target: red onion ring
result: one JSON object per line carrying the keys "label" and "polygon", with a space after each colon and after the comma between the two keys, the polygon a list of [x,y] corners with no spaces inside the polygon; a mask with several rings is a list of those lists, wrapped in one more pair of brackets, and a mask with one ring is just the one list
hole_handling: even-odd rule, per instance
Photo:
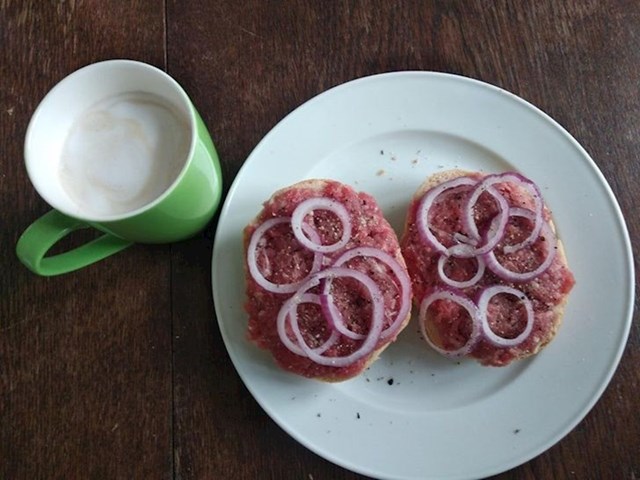
{"label": "red onion ring", "polygon": [[428,191],[419,202],[416,214],[416,224],[421,238],[428,244],[434,247],[437,252],[446,254],[447,249],[435,236],[430,229],[428,217],[430,209],[433,205],[436,198],[447,190],[462,186],[471,186],[476,185],[477,181],[468,177],[458,177],[442,183]]}
{"label": "red onion ring", "polygon": [[449,257],[442,255],[439,258],[437,267],[439,276],[442,281],[449,286],[460,289],[468,288],[476,284],[484,276],[486,264],[482,256],[476,256],[475,259],[477,263],[477,269],[475,275],[469,279],[464,281],[457,281],[450,278],[444,273],[444,264]]}
{"label": "red onion ring", "polygon": [[[411,294],[412,292],[411,281],[406,271],[394,257],[386,252],[380,249],[372,247],[363,246],[354,248],[343,253],[334,261],[334,266],[341,266],[352,259],[361,256],[374,258],[388,266],[398,280],[400,296],[400,307],[393,322],[387,328],[382,331],[381,338],[385,339],[397,332],[402,323],[406,318],[410,311],[411,307]],[[325,284],[325,290],[330,287],[330,279]]]}
{"label": "red onion ring", "polygon": [[[351,236],[352,226],[350,215],[346,208],[339,202],[329,198],[323,197],[314,197],[301,202],[295,209],[291,218],[291,222],[294,234],[300,243],[314,252],[329,253],[337,251],[344,247],[348,242]],[[341,239],[335,243],[330,245],[323,245],[319,242],[308,238],[305,234],[303,226],[305,215],[314,210],[327,210],[335,214],[341,222],[343,230]]]}
{"label": "red onion ring", "polygon": [[[322,254],[315,252],[312,266],[308,275],[299,281],[286,284],[276,284],[266,279],[262,274],[259,269],[256,256],[259,243],[266,231],[275,226],[284,223],[289,223],[291,219],[288,217],[277,217],[266,220],[253,232],[247,250],[247,263],[249,271],[256,283],[266,290],[273,293],[294,293],[310,275],[320,270],[322,262]],[[306,225],[302,228],[318,243],[320,239],[316,232],[309,226]]]}
{"label": "red onion ring", "polygon": [[[485,241],[483,245],[475,248],[471,246],[467,248],[464,256],[469,257],[484,254],[496,247],[502,238],[508,219],[509,206],[506,200],[492,185],[491,180],[492,176],[487,176],[475,187],[468,200],[464,212],[464,221],[465,227],[468,231],[470,238],[478,242],[482,239],[474,219],[473,210],[481,194],[486,192],[492,196],[498,205],[499,211],[497,218],[497,223],[493,223],[485,237]],[[459,252],[456,256],[463,256]]]}
{"label": "red onion ring", "polygon": [[[477,301],[481,327],[483,335],[489,342],[495,346],[502,347],[511,347],[519,345],[528,338],[532,331],[534,322],[534,313],[532,304],[529,298],[521,291],[511,287],[503,285],[495,285],[484,290]],[[490,328],[488,317],[488,306],[492,298],[497,295],[502,293],[516,296],[521,300],[525,308],[527,316],[527,323],[524,330],[516,337],[512,339],[505,338],[498,335]]]}
{"label": "red onion ring", "polygon": [[508,246],[504,248],[504,253],[512,253],[520,249],[530,245],[537,239],[540,234],[542,226],[544,222],[543,215],[543,207],[542,196],[540,191],[536,184],[527,178],[515,172],[506,172],[485,177],[481,183],[487,186],[487,190],[496,184],[503,183],[512,183],[527,190],[534,202],[535,206],[534,212],[535,216],[534,227],[528,237],[520,243]]}
{"label": "red onion ring", "polygon": [[362,340],[367,336],[351,331],[345,324],[344,319],[341,313],[335,305],[333,301],[333,297],[328,292],[328,281],[324,281],[323,293],[319,294],[322,310],[331,328],[348,338],[355,340]]}
{"label": "red onion ring", "polygon": [[[529,272],[514,272],[504,267],[496,258],[494,251],[488,252],[485,256],[487,267],[502,279],[513,282],[526,282],[534,279],[544,273],[551,265],[555,257],[557,249],[557,239],[551,228],[547,222],[543,222],[541,228],[540,234],[544,239],[544,243],[546,247],[546,258],[537,268]],[[509,216],[518,216],[526,218],[533,221],[538,216],[532,211],[517,207],[512,207],[509,212]]]}
{"label": "red onion ring", "polygon": [[[465,297],[452,291],[444,290],[438,290],[426,297],[421,303],[419,315],[419,323],[422,335],[427,343],[435,350],[439,353],[450,358],[455,358],[467,355],[475,346],[480,338],[481,331],[478,307],[472,301]],[[464,308],[470,316],[472,330],[467,341],[463,346],[456,350],[446,350],[436,345],[430,338],[426,328],[428,307],[437,300],[445,300],[454,302]]]}
{"label": "red onion ring", "polygon": [[468,236],[459,232],[455,232],[453,236],[454,240],[458,242],[460,244],[466,244],[476,246],[477,244],[477,240],[475,240]]}
{"label": "red onion ring", "polygon": [[[338,367],[349,366],[372,352],[377,344],[383,327],[384,313],[384,301],[382,293],[376,283],[369,277],[361,272],[343,267],[332,267],[315,274],[304,283],[293,296],[286,301],[281,308],[277,320],[277,330],[282,343],[294,353],[299,354],[297,350],[301,349],[304,355],[317,364]],[[343,357],[326,357],[310,348],[304,340],[297,321],[297,305],[301,303],[305,292],[318,285],[324,278],[349,277],[361,282],[369,292],[371,299],[373,312],[369,331],[360,347],[350,354]],[[288,337],[284,326],[288,317],[289,322],[298,343],[296,346]],[[299,349],[290,348],[292,344]]]}
{"label": "red onion ring", "polygon": [[[302,304],[306,303],[321,304],[321,300],[319,299],[319,295],[307,293],[303,293],[298,299],[298,301],[289,303],[286,308],[281,308],[278,317],[277,326],[280,339],[287,348],[298,355],[305,356],[304,351],[290,339],[286,332],[285,327],[287,320],[291,321],[292,314],[297,318],[297,307]],[[322,354],[336,343],[339,338],[339,333],[334,329],[328,339],[321,345],[313,349],[317,354]],[[281,321],[280,315],[283,316]]]}

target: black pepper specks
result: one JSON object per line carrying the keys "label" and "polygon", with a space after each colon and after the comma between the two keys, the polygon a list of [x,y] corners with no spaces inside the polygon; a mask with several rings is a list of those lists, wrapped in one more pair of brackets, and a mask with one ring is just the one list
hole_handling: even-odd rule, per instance
{"label": "black pepper specks", "polygon": [[387,381],[387,384],[391,386],[392,385],[394,384],[394,380],[393,378],[389,378]]}

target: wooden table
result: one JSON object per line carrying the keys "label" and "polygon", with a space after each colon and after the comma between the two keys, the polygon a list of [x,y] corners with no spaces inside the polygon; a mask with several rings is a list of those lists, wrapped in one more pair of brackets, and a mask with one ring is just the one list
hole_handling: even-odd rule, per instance
{"label": "wooden table", "polygon": [[[216,324],[210,284],[210,264],[216,221],[193,240],[166,246],[135,246],[114,257],[79,272],[55,278],[38,278],[20,265],[13,254],[16,240],[28,224],[49,209],[30,185],[22,160],[23,140],[29,117],[45,93],[60,79],[85,64],[109,58],[133,58],[164,68],[187,89],[208,125],[221,156],[226,189],[257,142],[286,114],[317,93],[356,77],[393,70],[433,70],[457,73],[498,85],[534,103],[564,125],[592,155],[617,195],[636,246],[640,241],[640,220],[633,208],[640,205],[640,5],[637,0],[592,0],[388,2],[130,0],[122,1],[75,0],[56,2],[1,0],[0,5],[0,200],[2,213],[0,247],[0,479],[145,478],[214,479],[347,479],[364,478],[331,464],[298,444],[271,421],[243,386],[228,357]],[[501,479],[640,479],[640,333],[636,320],[623,359],[607,391],[586,419],[558,445],[524,465],[494,478]]]}

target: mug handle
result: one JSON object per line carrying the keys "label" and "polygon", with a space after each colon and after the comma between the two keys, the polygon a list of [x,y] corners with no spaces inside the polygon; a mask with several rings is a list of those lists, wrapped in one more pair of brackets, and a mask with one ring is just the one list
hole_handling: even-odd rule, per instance
{"label": "mug handle", "polygon": [[16,247],[17,256],[24,265],[35,273],[44,276],[52,276],[67,273],[84,267],[101,260],[126,248],[134,243],[109,234],[104,235],[72,250],[45,258],[46,253],[61,239],[75,230],[90,227],[87,223],[67,216],[55,210],[51,210],[38,219],[27,228],[18,240]]}

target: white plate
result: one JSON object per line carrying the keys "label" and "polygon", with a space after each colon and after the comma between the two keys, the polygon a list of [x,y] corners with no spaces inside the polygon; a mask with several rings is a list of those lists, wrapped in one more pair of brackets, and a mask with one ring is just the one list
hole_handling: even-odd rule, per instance
{"label": "white plate", "polygon": [[[463,479],[484,477],[510,469],[540,454],[566,435],[586,414],[601,395],[619,362],[630,328],[633,299],[633,264],[628,234],[619,207],[607,183],[584,149],[559,125],[535,107],[502,89],[463,77],[429,72],[402,72],[367,77],[338,86],[310,100],[281,121],[257,146],[233,182],[220,216],[213,256],[212,278],[215,306],[221,332],[230,356],[242,380],[265,411],[296,440],[323,457],[350,470],[385,479]],[[247,343],[241,231],[275,190],[306,178],[326,177],[345,182],[376,197],[389,221],[399,233],[411,194],[428,174],[454,167],[492,172],[515,168],[538,183],[553,214],[577,281],[568,304],[563,325],[555,340],[538,356],[505,368],[484,368],[471,361],[453,362],[435,355],[420,341],[414,320],[369,370],[356,379],[338,384],[324,384],[285,373],[276,367],[268,354]]]}

